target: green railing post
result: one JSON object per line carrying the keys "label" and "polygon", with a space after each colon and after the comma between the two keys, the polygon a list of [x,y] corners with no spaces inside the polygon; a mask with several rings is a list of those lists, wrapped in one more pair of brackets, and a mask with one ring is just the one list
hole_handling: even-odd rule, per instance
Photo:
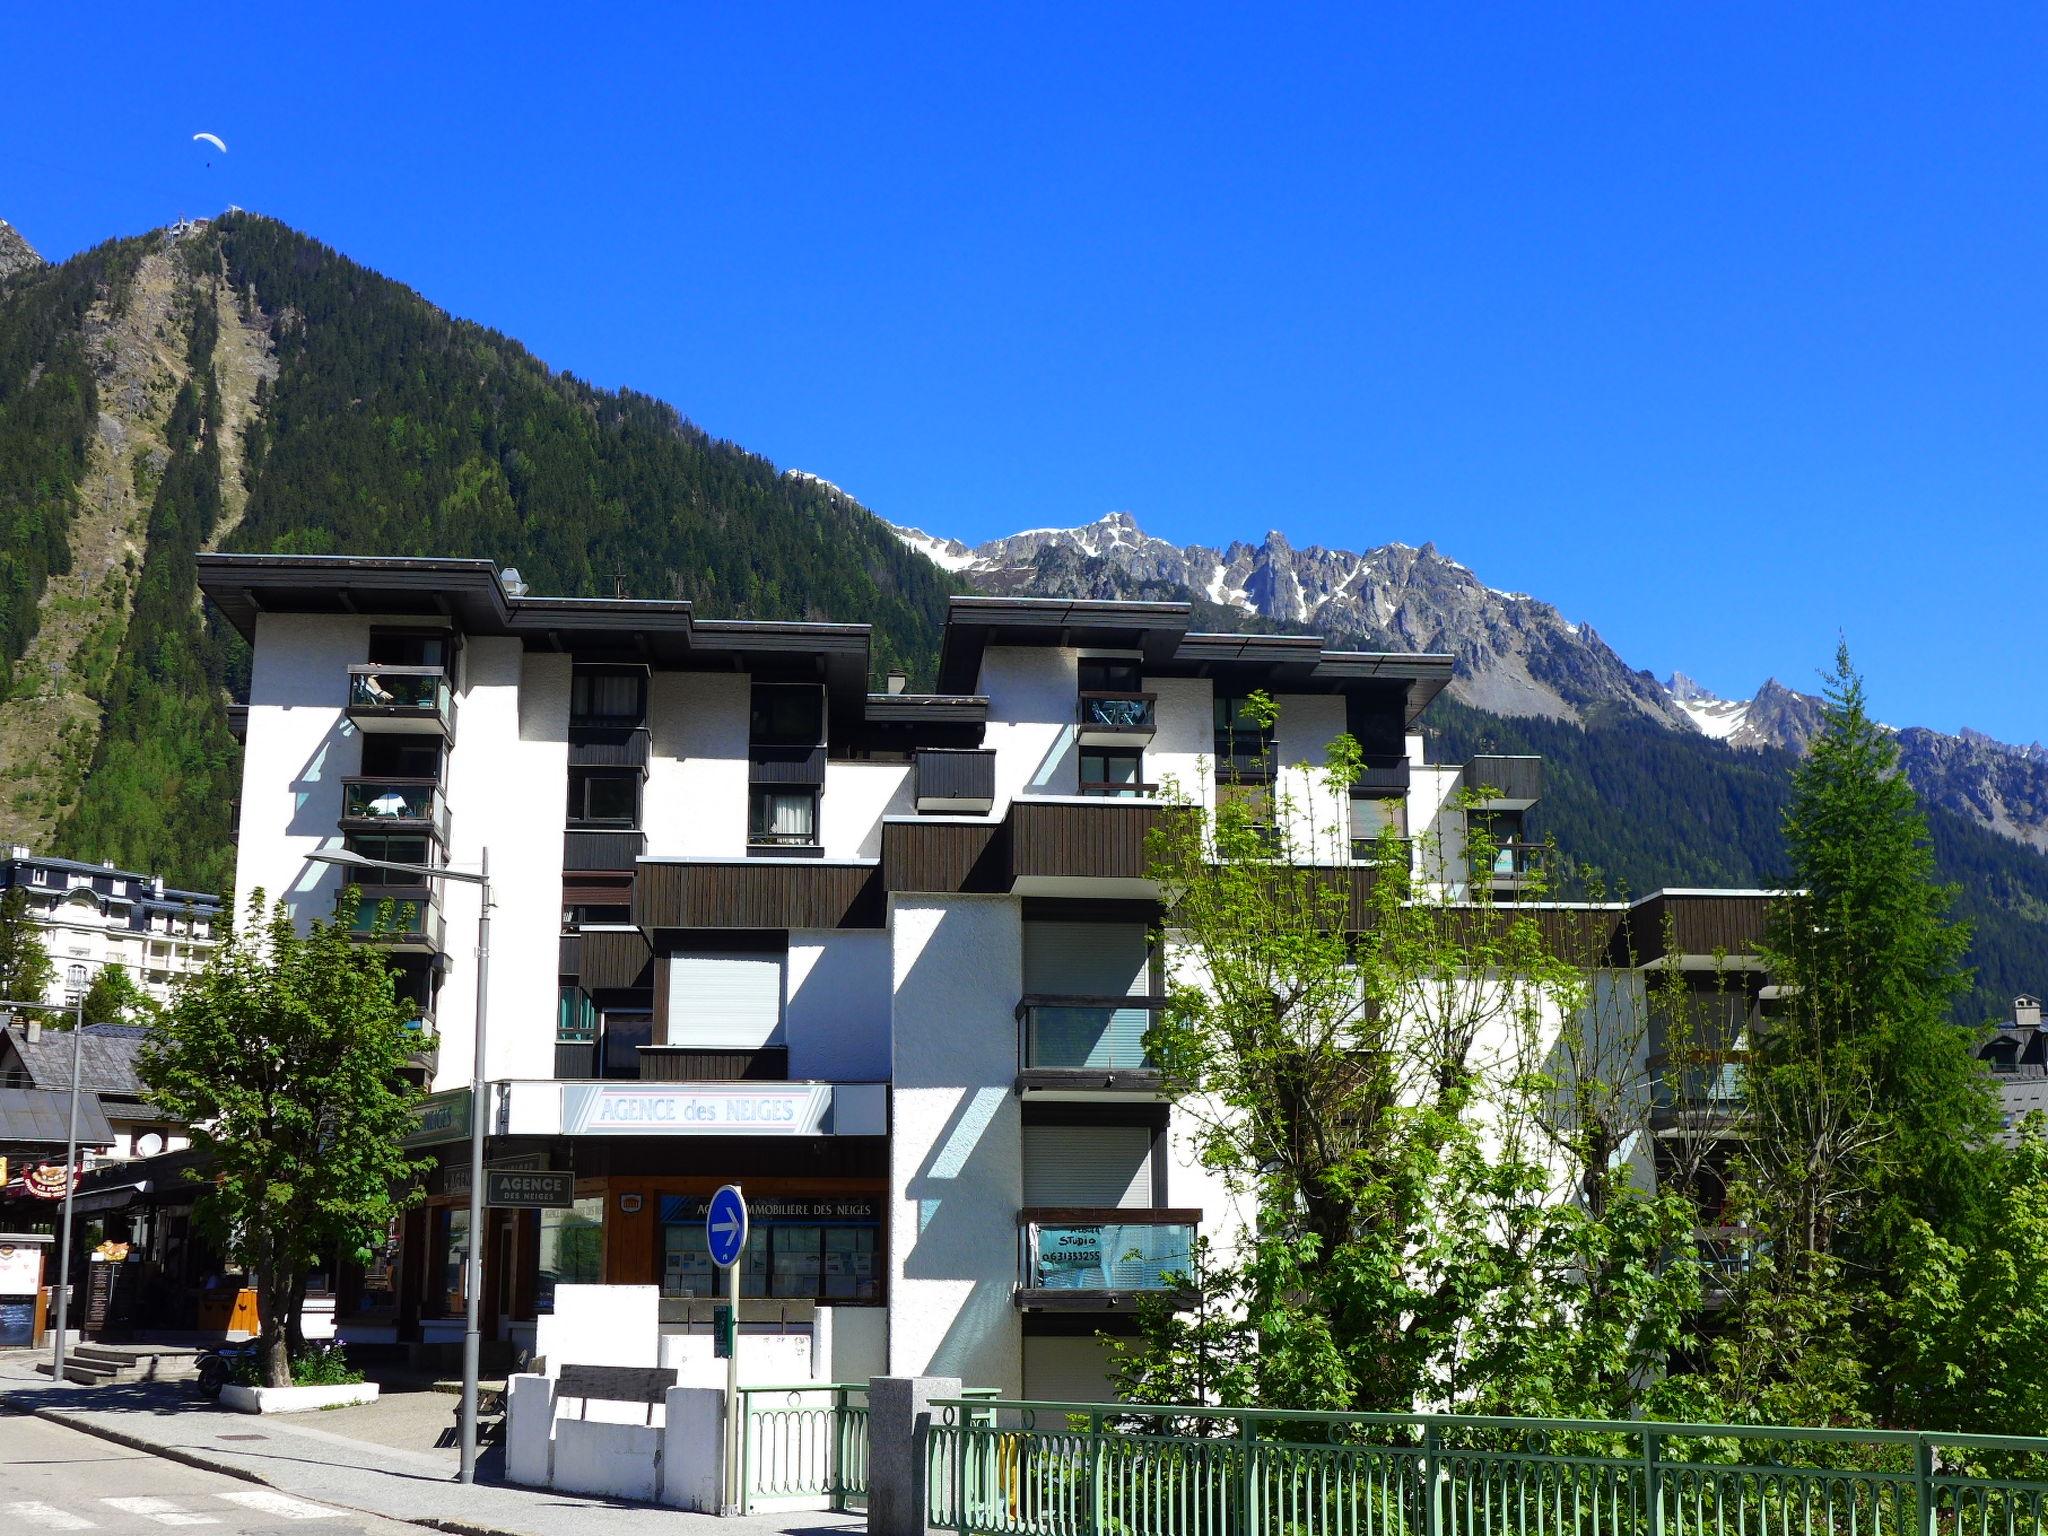
{"label": "green railing post", "polygon": [[1101,1432],[1101,1414],[1092,1410],[1089,1416],[1088,1444],[1089,1480],[1086,1530],[1089,1536],[1099,1536],[1101,1528],[1103,1443]]}
{"label": "green railing post", "polygon": [[1426,1421],[1423,1434],[1424,1472],[1423,1492],[1425,1536],[1443,1536],[1443,1515],[1439,1464],[1440,1442],[1438,1431],[1434,1421]]}
{"label": "green railing post", "polygon": [[1936,1515],[1933,1486],[1934,1464],[1934,1447],[1925,1435],[1915,1435],[1915,1488],[1917,1504],[1917,1529],[1921,1536],[1936,1536]]}
{"label": "green railing post", "polygon": [[827,1496],[835,1510],[844,1504],[843,1467],[848,1429],[847,1394],[844,1389],[833,1389],[827,1453],[828,1463],[826,1471]]}
{"label": "green railing post", "polygon": [[1248,1413],[1240,1416],[1239,1444],[1240,1464],[1240,1512],[1238,1536],[1256,1536],[1259,1528],[1259,1515],[1257,1491],[1257,1446],[1256,1423]]}
{"label": "green railing post", "polygon": [[739,1510],[742,1515],[750,1513],[751,1503],[753,1456],[753,1428],[747,1389],[741,1388],[737,1395],[736,1411],[739,1415],[739,1436],[741,1466],[739,1470]]}
{"label": "green railing post", "polygon": [[1645,1528],[1648,1536],[1664,1536],[1664,1502],[1662,1494],[1662,1435],[1646,1429],[1643,1433],[1644,1461]]}
{"label": "green railing post", "polygon": [[954,1462],[953,1473],[955,1527],[964,1536],[969,1530],[966,1489],[967,1481],[965,1473],[971,1417],[964,1406],[947,1410],[957,1416],[953,1441]]}

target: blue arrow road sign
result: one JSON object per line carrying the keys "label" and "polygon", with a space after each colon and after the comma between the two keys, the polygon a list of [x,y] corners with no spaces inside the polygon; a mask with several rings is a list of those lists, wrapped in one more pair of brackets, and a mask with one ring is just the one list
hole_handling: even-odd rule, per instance
{"label": "blue arrow road sign", "polygon": [[719,1189],[710,1201],[706,1217],[707,1240],[710,1257],[715,1265],[726,1267],[735,1264],[745,1249],[748,1233],[748,1213],[742,1192],[738,1187],[729,1185]]}

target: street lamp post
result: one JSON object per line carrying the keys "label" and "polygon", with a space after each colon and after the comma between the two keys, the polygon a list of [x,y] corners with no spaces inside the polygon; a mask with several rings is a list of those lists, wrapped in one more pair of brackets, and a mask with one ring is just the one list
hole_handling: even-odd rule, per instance
{"label": "street lamp post", "polygon": [[400,873],[428,880],[443,880],[479,885],[481,902],[476,951],[477,971],[470,1113],[470,1182],[463,1381],[460,1412],[460,1482],[474,1483],[477,1454],[477,1410],[480,1363],[480,1307],[484,1239],[485,1077],[486,1008],[492,900],[488,848],[481,850],[477,872],[372,859],[347,849],[320,850],[308,855],[309,861],[353,869],[368,869]]}
{"label": "street lamp post", "polygon": [[72,1067],[68,1114],[64,1197],[59,1239],[59,1269],[54,1290],[56,1302],[52,1375],[53,1385],[65,1381],[73,1215],[76,1183],[78,1104],[82,1083],[82,1054],[85,990],[80,990],[72,1005],[7,1000],[0,1002],[0,1009],[25,1008],[74,1013]]}

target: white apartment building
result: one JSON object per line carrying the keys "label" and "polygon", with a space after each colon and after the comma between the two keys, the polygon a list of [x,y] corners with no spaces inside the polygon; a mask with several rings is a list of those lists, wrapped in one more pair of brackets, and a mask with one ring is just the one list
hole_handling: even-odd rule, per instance
{"label": "white apartment building", "polygon": [[[701,1330],[718,1280],[703,1250],[703,1205],[721,1183],[741,1183],[756,1215],[743,1273],[744,1327],[807,1334],[817,1377],[940,1373],[1034,1397],[1094,1399],[1105,1390],[1100,1333],[1130,1326],[1134,1293],[1162,1288],[1198,1232],[1227,1239],[1237,1213],[1196,1159],[1141,1045],[1166,973],[1145,844],[1166,781],[1203,800],[1284,790],[1310,797],[1327,741],[1348,730],[1368,756],[1346,809],[1356,841],[1298,854],[1373,878],[1372,834],[1386,821],[1462,848],[1461,783],[1485,783],[1500,861],[1472,876],[1511,893],[1528,869],[1520,819],[1541,795],[1536,759],[1428,765],[1417,719],[1451,677],[1450,657],[1326,652],[1315,637],[1191,634],[1186,604],[954,598],[933,693],[872,692],[866,626],[700,620],[686,603],[530,598],[484,561],[205,555],[201,587],[253,645],[236,899],[262,888],[308,919],[333,912],[343,877],[307,855],[342,845],[373,858],[476,869],[488,852],[494,899],[485,1060],[491,1164],[574,1172],[573,1210],[491,1212],[487,1232],[471,1235],[465,1208],[478,888],[403,881],[366,886],[358,927],[389,950],[416,1011],[428,1101],[415,1144],[437,1158],[428,1197],[370,1266],[341,1276],[338,1328],[346,1338],[435,1342],[459,1337],[466,1245],[484,1242],[487,1329],[526,1342],[560,1282],[659,1284],[664,1329]],[[1281,703],[1270,751],[1247,725],[1240,701],[1260,689]]]}
{"label": "white apartment building", "polygon": [[73,1006],[105,965],[117,965],[156,1002],[168,1003],[177,982],[201,969],[216,942],[220,915],[217,895],[168,888],[161,876],[117,869],[111,861],[100,864],[37,856],[27,847],[13,846],[0,869],[0,893],[20,889],[55,972],[42,1000],[54,1006]]}

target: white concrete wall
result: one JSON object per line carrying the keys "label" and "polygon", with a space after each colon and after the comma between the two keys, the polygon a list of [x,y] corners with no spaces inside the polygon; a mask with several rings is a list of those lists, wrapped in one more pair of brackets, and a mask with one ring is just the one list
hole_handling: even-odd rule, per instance
{"label": "white concrete wall", "polygon": [[1147,780],[1164,785],[1171,782],[1181,796],[1214,807],[1214,748],[1213,685],[1205,678],[1146,678],[1144,686],[1155,693],[1155,739],[1145,750],[1144,771]]}
{"label": "white concrete wall", "polygon": [[367,660],[371,619],[354,616],[312,616],[259,613],[253,654],[243,774],[243,799],[233,909],[238,919],[251,893],[260,887],[269,901],[284,898],[301,924],[329,916],[343,881],[338,869],[305,863],[307,854],[322,847],[340,847],[341,779],[360,771],[360,737],[345,715],[349,666]]}
{"label": "white concrete wall", "polygon": [[750,680],[743,674],[674,672],[654,672],[649,696],[650,760],[641,818],[649,855],[672,857],[743,858],[746,853]]}
{"label": "white concrete wall", "polygon": [[845,1082],[886,1082],[891,1068],[892,965],[889,938],[883,931],[794,930],[790,935],[785,981],[784,1028],[791,1078]]}
{"label": "white concrete wall", "polygon": [[[487,1070],[489,1078],[552,1077],[561,907],[562,832],[566,801],[570,657],[558,654],[526,654],[515,638],[472,637],[465,645],[459,719],[444,778],[451,819],[450,863],[474,871],[485,848],[490,849],[493,899]],[[433,1089],[457,1087],[470,1082],[477,968],[475,949],[481,890],[473,884],[446,882],[442,893],[448,960],[435,1011],[441,1040]]]}
{"label": "white concrete wall", "polygon": [[1108,1403],[1120,1400],[1113,1383],[1110,1350],[1093,1336],[1033,1336],[1023,1340],[1023,1392],[1027,1399],[1079,1403]]}
{"label": "white concrete wall", "polygon": [[814,1378],[825,1381],[862,1383],[888,1372],[889,1311],[884,1307],[820,1306],[817,1311],[814,1334],[816,1342],[812,1363]]}
{"label": "white concrete wall", "polygon": [[879,859],[883,816],[908,816],[916,813],[909,763],[829,762],[821,801],[819,830],[825,859]]}
{"label": "white concrete wall", "polygon": [[1329,743],[1346,730],[1344,699],[1336,695],[1285,695],[1276,697],[1278,712],[1275,729],[1276,798],[1289,802],[1288,832],[1290,852],[1297,863],[1335,864],[1348,859],[1348,792],[1333,792],[1321,781]]}
{"label": "white concrete wall", "polygon": [[894,967],[894,1071],[890,1245],[890,1372],[899,1375],[956,1375],[969,1384],[1015,1391],[1021,1387],[1020,1325],[1011,1299],[1018,1273],[1016,1216],[1022,1196],[1020,1114],[1013,1088],[1018,1067],[1014,1005],[1021,992],[1021,903],[998,897],[898,897],[892,903],[891,937]]}
{"label": "white concrete wall", "polygon": [[1417,875],[1425,881],[1448,886],[1453,894],[1461,896],[1470,882],[1465,867],[1465,816],[1455,803],[1462,781],[1462,767],[1434,766],[1413,768],[1408,804],[1409,826],[1416,843]]}
{"label": "white concrete wall", "polygon": [[992,647],[984,652],[979,686],[990,702],[984,744],[997,752],[994,815],[1000,819],[1009,800],[1020,794],[1073,796],[1078,792],[1078,755],[1074,739],[1078,691],[1078,651],[1046,647]]}

